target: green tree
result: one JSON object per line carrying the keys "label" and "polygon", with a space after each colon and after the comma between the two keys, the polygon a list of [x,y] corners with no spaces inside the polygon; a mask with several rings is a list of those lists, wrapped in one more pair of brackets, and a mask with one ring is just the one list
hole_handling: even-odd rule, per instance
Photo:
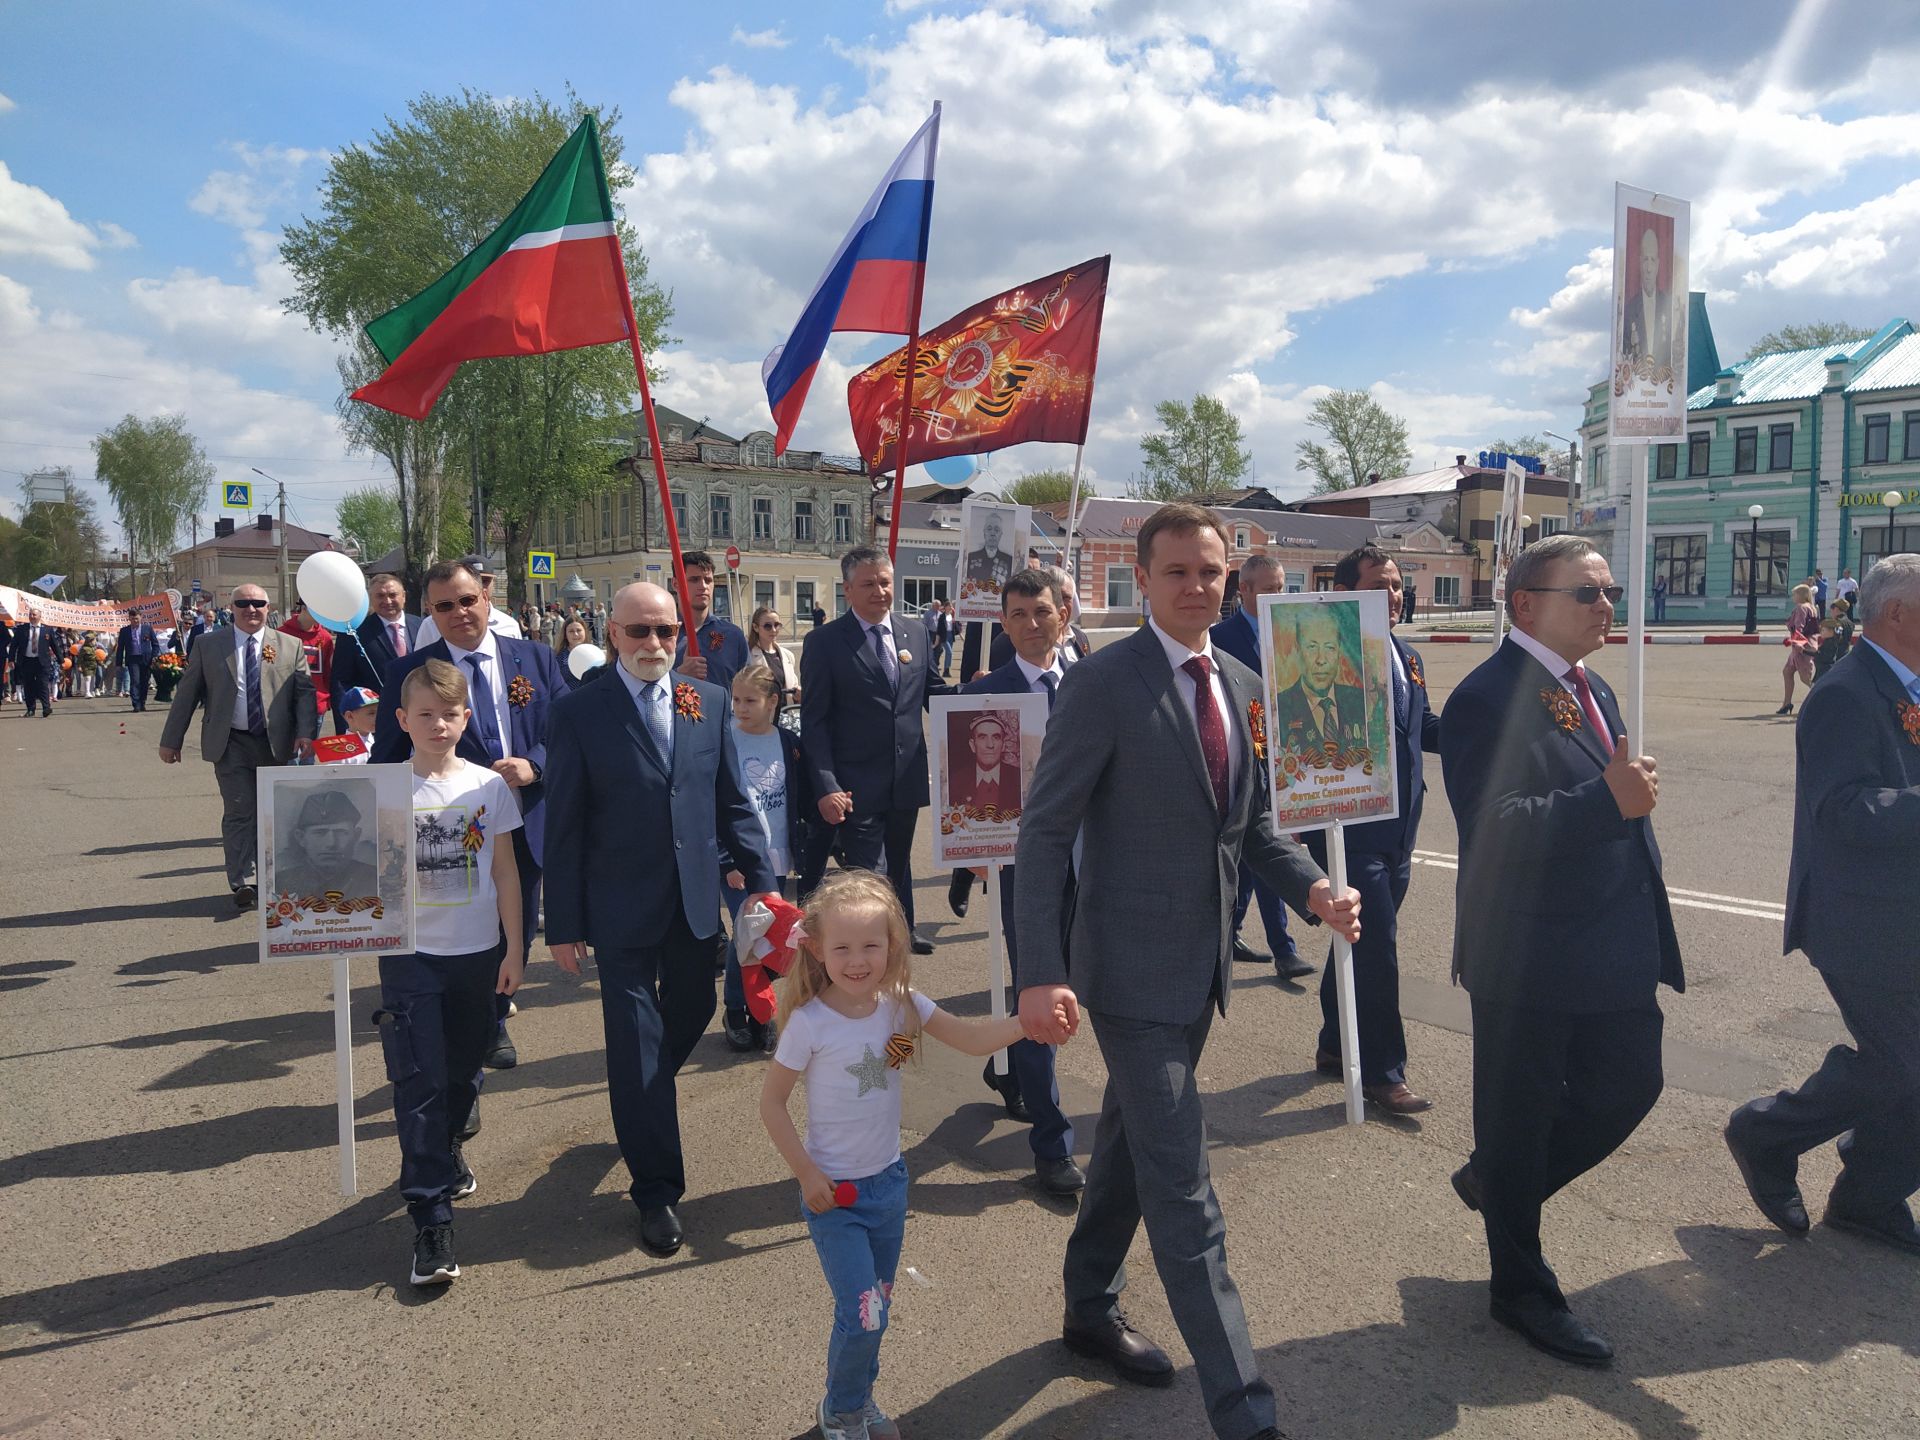
{"label": "green tree", "polygon": [[1296,468],[1314,474],[1313,494],[1333,493],[1364,483],[1370,473],[1377,471],[1383,478],[1404,474],[1411,460],[1406,422],[1380,405],[1365,390],[1336,390],[1315,401],[1306,422],[1326,435],[1326,441],[1299,440]]}
{"label": "green tree", "polygon": [[1490,451],[1537,458],[1543,461],[1549,474],[1566,476],[1569,456],[1566,446],[1544,435],[1524,434],[1511,439],[1505,439],[1489,442],[1484,448]]}
{"label": "green tree", "polygon": [[1065,502],[1071,498],[1072,484],[1071,472],[1060,469],[1035,472],[1019,477],[1002,487],[1002,498],[1011,503],[1034,506]]}
{"label": "green tree", "polygon": [[1790,324],[1764,335],[1754,342],[1744,358],[1751,359],[1762,354],[1846,344],[1868,338],[1874,334],[1873,330],[1838,321],[1817,321],[1798,324]]}
{"label": "green tree", "polygon": [[[328,167],[318,215],[288,229],[280,251],[296,282],[285,308],[348,343],[339,363],[343,388],[337,407],[351,445],[381,455],[393,469],[399,524],[410,584],[453,547],[446,518],[466,504],[476,461],[490,529],[496,520],[505,538],[513,599],[524,591],[524,555],[533,523],[549,506],[572,502],[610,483],[603,440],[624,435],[620,418],[632,405],[636,385],[626,347],[600,346],[549,355],[470,362],[463,367],[426,421],[416,422],[350,400],[350,391],[379,373],[383,362],[360,333],[364,324],[423,289],[495,229],[590,110],[597,115],[610,186],[618,192],[632,175],[622,161],[617,112],[596,110],[569,93],[564,107],[540,98],[501,100],[469,89],[456,96],[422,96],[365,143],[342,148]],[[654,353],[666,342],[672,299],[648,279],[648,262],[624,220],[618,228],[643,347]]]}
{"label": "green tree", "polygon": [[107,539],[91,497],[77,488],[68,476],[63,500],[34,502],[31,484],[22,482],[21,518],[11,535],[0,536],[7,543],[10,576],[23,586],[40,575],[49,573],[65,575],[64,595],[92,597],[104,592],[106,578],[102,561]]}
{"label": "green tree", "polygon": [[1251,467],[1251,453],[1243,447],[1239,418],[1218,398],[1200,393],[1190,405],[1174,400],[1161,401],[1155,408],[1160,431],[1143,436],[1140,442],[1145,473],[1129,482],[1128,493],[1132,498],[1159,501],[1214,498],[1233,488]]}
{"label": "green tree", "polygon": [[146,565],[148,590],[158,590],[161,569],[168,565],[183,524],[197,511],[216,472],[193,435],[187,430],[183,416],[160,416],[146,421],[128,413],[117,425],[95,438],[96,476],[106,487],[118,513],[127,542],[131,566]]}
{"label": "green tree", "polygon": [[395,493],[388,488],[370,485],[353,490],[342,496],[335,508],[340,536],[356,545],[364,562],[370,562],[385,554],[401,541],[399,501]]}

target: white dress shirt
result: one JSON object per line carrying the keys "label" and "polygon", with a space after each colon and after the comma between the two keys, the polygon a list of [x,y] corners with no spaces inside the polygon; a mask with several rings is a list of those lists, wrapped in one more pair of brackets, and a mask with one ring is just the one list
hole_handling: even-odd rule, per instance
{"label": "white dress shirt", "polygon": [[[502,607],[496,605],[490,611],[488,625],[491,633],[518,639],[525,638],[518,621]],[[413,648],[423,647],[443,638],[438,629],[436,618],[431,612],[422,617],[419,627],[411,642]]]}
{"label": "white dress shirt", "polygon": [[1571,662],[1560,656],[1535,638],[1523,631],[1516,628],[1508,631],[1508,638],[1547,668],[1566,692],[1579,699],[1579,692],[1566,678],[1568,671],[1576,667],[1575,662]]}
{"label": "white dress shirt", "polygon": [[1042,684],[1041,675],[1052,674],[1055,678],[1056,692],[1058,684],[1064,679],[1065,656],[1062,650],[1056,649],[1054,665],[1049,670],[1034,666],[1016,653],[1015,659],[1027,683],[1031,693],[1045,693],[1046,687]]}
{"label": "white dress shirt", "polygon": [[[233,729],[250,730],[248,703],[248,667],[246,658],[249,645],[259,646],[265,634],[279,632],[264,632],[252,635],[235,630],[235,698],[231,723]],[[264,717],[266,707],[266,696],[261,694],[261,709]]]}
{"label": "white dress shirt", "polygon": [[510,718],[508,687],[512,677],[504,675],[493,633],[489,632],[474,651],[464,650],[447,641],[447,647],[453,663],[471,683],[471,668],[468,664],[468,656],[479,655],[493,699],[495,719],[503,757],[515,755]]}
{"label": "white dress shirt", "polygon": [[1220,675],[1219,662],[1209,639],[1203,636],[1201,649],[1195,650],[1170,636],[1155,620],[1149,619],[1149,626],[1160,643],[1173,670],[1176,689],[1197,727],[1196,699],[1197,689],[1194,678],[1182,668],[1195,654],[1205,657],[1209,664],[1209,678],[1215,703],[1225,728],[1227,748],[1229,795],[1237,786],[1241,764],[1239,729],[1234,720],[1231,698]]}

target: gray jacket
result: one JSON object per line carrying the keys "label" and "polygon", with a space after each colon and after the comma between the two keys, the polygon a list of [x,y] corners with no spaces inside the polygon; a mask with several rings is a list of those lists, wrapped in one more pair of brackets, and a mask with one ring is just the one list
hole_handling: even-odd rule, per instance
{"label": "gray jacket", "polygon": [[[203,704],[206,712],[202,730],[202,757],[211,764],[223,756],[233,727],[233,713],[238,686],[237,627],[227,626],[207,633],[192,647],[162,730],[160,745],[181,750],[195,707]],[[296,739],[314,739],[318,726],[316,694],[302,644],[294,637],[270,628],[260,631],[262,703],[274,760],[283,765],[291,759]],[[273,647],[274,659],[264,659],[264,646]]]}
{"label": "gray jacket", "polygon": [[[1261,694],[1257,676],[1217,647],[1212,650],[1226,688],[1242,761],[1226,818],[1218,814],[1191,706],[1183,701],[1161,642],[1149,626],[1070,667],[1060,689],[1021,824],[1014,888],[1022,986],[1070,984],[1089,1010],[1128,1019],[1185,1025],[1198,1017],[1212,994],[1224,1014],[1231,988],[1228,965],[1238,867],[1242,859],[1308,922],[1307,894],[1323,874],[1301,847],[1274,831],[1249,724],[1249,707]],[[1073,914],[1063,915],[1073,841],[1085,826]]]}

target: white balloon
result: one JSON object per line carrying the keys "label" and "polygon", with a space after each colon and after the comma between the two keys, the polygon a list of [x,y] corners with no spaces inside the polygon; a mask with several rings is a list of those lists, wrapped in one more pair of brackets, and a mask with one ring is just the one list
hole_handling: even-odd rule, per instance
{"label": "white balloon", "polygon": [[589,671],[605,663],[606,653],[599,647],[586,642],[575,646],[567,652],[566,662],[569,671],[575,679],[582,678]]}
{"label": "white balloon", "polygon": [[337,621],[347,621],[356,615],[368,601],[366,584],[359,568],[349,556],[337,551],[320,551],[309,556],[299,565],[296,581],[299,596],[316,615],[329,617]]}

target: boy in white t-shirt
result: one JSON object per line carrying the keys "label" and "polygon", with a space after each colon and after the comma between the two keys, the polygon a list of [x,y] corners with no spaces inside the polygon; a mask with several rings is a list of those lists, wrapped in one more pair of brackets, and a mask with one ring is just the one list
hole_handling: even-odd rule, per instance
{"label": "boy in white t-shirt", "polygon": [[446,1283],[460,1274],[452,1249],[452,1201],[474,1193],[476,1184],[458,1138],[477,1100],[481,1062],[495,1033],[494,995],[515,993],[524,969],[519,883],[512,844],[499,842],[522,822],[512,791],[496,772],[464,761],[453,752],[470,719],[466,678],[446,660],[429,660],[406,675],[395,719],[413,741],[416,953],[379,958],[383,1009],[378,1012],[402,1156],[400,1189],[416,1228],[410,1281],[418,1287]]}

